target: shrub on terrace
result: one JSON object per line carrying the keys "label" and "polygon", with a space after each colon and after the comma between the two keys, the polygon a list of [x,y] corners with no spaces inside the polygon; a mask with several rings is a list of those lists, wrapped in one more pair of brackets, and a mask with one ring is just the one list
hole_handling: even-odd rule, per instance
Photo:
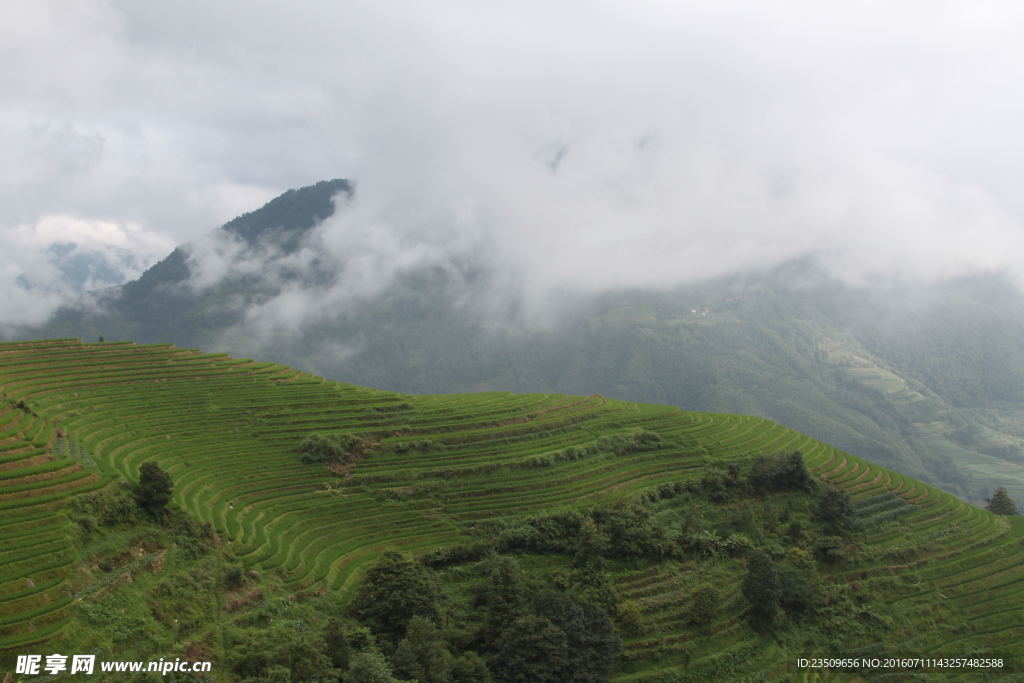
{"label": "shrub on terrace", "polygon": [[557,683],[564,680],[569,667],[569,645],[565,632],[545,617],[530,615],[515,620],[502,634],[498,642],[500,647],[492,661],[492,667],[497,681],[521,682],[532,681]]}
{"label": "shrub on terrace", "polygon": [[813,485],[813,481],[805,466],[802,453],[796,451],[785,455],[759,455],[754,459],[748,480],[752,489],[755,493],[763,493],[776,490],[807,490]]}
{"label": "shrub on terrace", "polygon": [[303,454],[301,459],[303,463],[332,462],[345,462],[356,446],[358,439],[348,434],[328,433],[311,433],[304,438],[300,445],[300,450]]}
{"label": "shrub on terrace", "polygon": [[815,547],[815,554],[819,560],[827,564],[836,564],[846,559],[848,554],[847,545],[843,538],[836,536],[827,536],[817,540]]}
{"label": "shrub on terrace", "polygon": [[987,499],[986,504],[986,509],[995,514],[1002,515],[1014,515],[1018,514],[1018,509],[1015,503],[1010,497],[1005,488],[1000,487],[996,489],[991,498]]}
{"label": "shrub on terrace", "polygon": [[693,625],[706,630],[712,623],[716,617],[722,600],[719,592],[715,587],[708,585],[699,589],[691,596],[690,621]]}
{"label": "shrub on terrace", "polygon": [[434,622],[422,616],[413,616],[406,629],[406,635],[399,643],[392,659],[396,673],[409,679],[425,683],[446,683],[450,681],[453,664],[453,658],[445,643],[440,630]]}
{"label": "shrub on terrace", "polygon": [[607,611],[597,604],[580,600],[575,595],[564,593],[539,594],[536,601],[539,615],[547,619],[565,634],[568,650],[566,658],[567,667],[560,680],[574,682],[609,680],[614,662],[619,653],[620,642]]}
{"label": "shrub on terrace", "polygon": [[324,629],[324,642],[326,653],[333,667],[345,672],[349,666],[352,655],[352,645],[345,628],[341,621],[336,618],[331,618]]}
{"label": "shrub on terrace", "polygon": [[596,445],[599,451],[611,451],[618,455],[625,455],[636,452],[659,449],[665,444],[662,437],[655,432],[640,428],[626,434],[616,434],[602,437],[597,440]]}
{"label": "shrub on terrace", "polygon": [[383,654],[375,650],[370,650],[357,653],[352,658],[344,680],[350,683],[399,683],[399,679],[395,678],[392,674],[390,666]]}
{"label": "shrub on terrace", "polygon": [[845,536],[853,530],[856,522],[854,509],[848,495],[843,491],[834,487],[827,487],[819,500],[815,515],[825,526],[828,532],[835,535]]}
{"label": "shrub on terrace", "polygon": [[440,617],[441,589],[429,568],[394,551],[384,554],[375,566],[369,570],[364,581],[356,595],[351,608],[353,615],[394,646],[404,634],[411,619],[418,615],[437,622]]}
{"label": "shrub on terrace", "polygon": [[779,602],[788,614],[802,613],[811,608],[817,601],[818,590],[804,573],[792,565],[786,562],[779,562],[775,564],[780,593]]}
{"label": "shrub on terrace", "polygon": [[666,557],[672,553],[672,544],[667,538],[663,529],[654,526],[650,523],[651,511],[641,505],[630,503],[603,504],[595,509],[591,515],[597,526],[608,538],[608,554],[620,557]]}
{"label": "shrub on terrace", "polygon": [[96,532],[102,526],[114,526],[135,521],[139,509],[136,501],[127,487],[121,486],[108,488],[92,494],[73,497],[71,504],[71,516],[86,533]]}
{"label": "shrub on terrace", "polygon": [[338,671],[331,666],[331,661],[324,651],[323,641],[302,621],[295,619],[280,619],[264,628],[228,628],[225,634],[226,663],[233,673],[245,680],[308,681],[336,680]]}
{"label": "shrub on terrace", "polygon": [[531,595],[534,591],[518,562],[512,557],[494,554],[484,560],[483,569],[488,573],[488,581],[481,586],[475,600],[476,606],[482,608],[486,615],[480,638],[486,642],[497,641],[500,635],[517,618],[526,614]]}
{"label": "shrub on terrace", "polygon": [[778,576],[775,564],[765,552],[757,551],[750,557],[746,574],[741,587],[742,593],[750,605],[749,616],[754,625],[762,627],[769,626],[774,622],[776,613],[779,608],[781,593]]}
{"label": "shrub on terrace", "polygon": [[224,585],[230,589],[236,589],[242,586],[245,580],[244,569],[241,565],[233,565],[228,567],[224,575]]}
{"label": "shrub on terrace", "polygon": [[140,476],[138,485],[136,489],[136,500],[139,506],[147,511],[156,518],[162,518],[166,506],[170,501],[173,488],[173,483],[169,474],[152,461],[147,461],[140,466]]}
{"label": "shrub on terrace", "polygon": [[[786,561],[773,561],[768,553],[759,550],[752,554],[748,563],[748,570],[741,587],[742,592],[750,605],[748,615],[754,627],[765,628],[775,625],[783,610],[789,615],[796,615],[807,611],[819,602],[819,589],[815,582],[805,573],[806,567],[798,567]],[[805,564],[807,557],[796,557],[799,564]]]}
{"label": "shrub on terrace", "polygon": [[615,614],[619,600],[619,596],[607,572],[601,567],[593,564],[582,566],[575,566],[567,571],[560,571],[553,574],[549,581],[550,585],[562,594],[569,597],[577,603],[585,603],[599,607],[608,614]]}
{"label": "shrub on terrace", "polygon": [[626,633],[630,635],[638,635],[643,632],[645,624],[645,618],[641,604],[635,600],[625,600],[617,605],[616,612],[616,621],[621,629]]}

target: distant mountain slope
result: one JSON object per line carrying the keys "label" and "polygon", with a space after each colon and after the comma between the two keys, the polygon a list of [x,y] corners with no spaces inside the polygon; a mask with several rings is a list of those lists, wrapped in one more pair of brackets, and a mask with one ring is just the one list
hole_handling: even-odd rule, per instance
{"label": "distant mountain slope", "polygon": [[[222,304],[233,288],[245,295],[256,293],[246,291],[249,287],[258,288],[257,282],[232,282],[206,289],[190,287],[192,271],[190,252],[200,247],[186,245],[177,248],[165,258],[150,268],[137,280],[98,293],[97,298],[81,306],[60,308],[46,329],[48,333],[65,333],[88,337],[106,336],[144,340],[172,339],[185,343],[211,342],[219,336],[220,330],[242,320],[243,307],[226,307]],[[310,229],[334,213],[334,197],[352,192],[352,185],[346,180],[337,179],[286,192],[259,209],[235,218],[220,228],[223,237],[239,239],[250,250],[272,245],[287,251],[295,248]]]}
{"label": "distant mountain slope", "polygon": [[[769,273],[750,274],[661,291],[618,291],[551,302],[550,322],[538,327],[487,298],[497,284],[486,263],[459,256],[444,268],[426,266],[398,273],[383,290],[338,304],[319,296],[348,265],[345,259],[293,268],[289,260],[318,223],[334,211],[333,198],[354,192],[348,181],[335,180],[292,191],[222,227],[220,234],[234,236],[248,269],[199,288],[191,285],[188,248],[179,248],[136,281],[101,293],[93,303],[61,310],[45,328],[22,331],[24,337],[64,336],[161,341],[254,355],[310,369],[329,377],[405,392],[494,390],[597,393],[700,409],[765,416],[978,502],[1000,485],[1024,501],[1024,298],[1016,287],[993,275],[918,287],[854,288],[830,279],[809,263],[793,263]],[[269,332],[252,324],[250,313],[284,293],[296,294],[317,312]],[[290,313],[286,296],[278,313]]]}

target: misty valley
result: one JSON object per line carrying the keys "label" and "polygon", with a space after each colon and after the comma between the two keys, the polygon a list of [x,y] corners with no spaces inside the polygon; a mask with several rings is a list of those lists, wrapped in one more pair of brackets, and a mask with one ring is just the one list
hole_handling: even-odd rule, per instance
{"label": "misty valley", "polygon": [[3,0],[0,12],[0,683],[102,682],[175,683],[862,683],[1024,680],[1024,206],[1020,189],[1024,2],[496,2]]}
{"label": "misty valley", "polygon": [[80,294],[40,325],[21,325],[0,346],[0,654],[12,680],[46,680],[74,673],[113,680],[418,681],[962,680],[1013,680],[1020,670],[1024,527],[1018,512],[1024,489],[1024,296],[1011,279],[994,273],[922,283],[853,284],[837,278],[812,257],[669,287],[588,288],[538,295],[486,251],[401,242],[401,252],[421,255],[387,269],[363,258],[388,240],[376,234],[341,240],[358,188],[334,179],[290,191],[193,243],[181,245],[133,281]]}

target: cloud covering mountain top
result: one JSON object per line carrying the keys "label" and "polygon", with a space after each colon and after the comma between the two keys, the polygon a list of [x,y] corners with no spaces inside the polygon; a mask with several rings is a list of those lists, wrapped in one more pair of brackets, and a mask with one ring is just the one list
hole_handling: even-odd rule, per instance
{"label": "cloud covering mountain top", "polygon": [[[356,196],[318,235],[322,249],[360,260],[365,288],[414,262],[448,264],[466,254],[484,255],[524,299],[541,303],[554,292],[672,284],[814,254],[838,275],[854,282],[945,277],[975,270],[1021,270],[1023,206],[1017,189],[1023,141],[1016,132],[1024,99],[1017,87],[1024,49],[1015,34],[1024,10],[1006,2],[778,2],[514,3],[153,3],[24,1],[6,2],[0,12],[0,139],[9,158],[0,171],[0,282],[11,294],[0,308],[5,321],[30,322],[53,308],[69,291],[47,256],[49,224],[105,226],[140,263],[151,263],[173,244],[198,240],[213,227],[291,187],[338,176],[357,182]],[[81,242],[97,249],[107,242],[99,230]]]}

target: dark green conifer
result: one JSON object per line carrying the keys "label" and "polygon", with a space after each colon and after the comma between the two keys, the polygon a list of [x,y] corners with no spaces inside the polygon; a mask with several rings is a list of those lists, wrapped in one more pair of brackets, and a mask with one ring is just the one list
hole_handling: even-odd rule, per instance
{"label": "dark green conifer", "polygon": [[1009,495],[1005,488],[999,487],[986,502],[986,509],[995,514],[1002,515],[1014,515],[1018,514],[1018,509],[1015,503]]}

